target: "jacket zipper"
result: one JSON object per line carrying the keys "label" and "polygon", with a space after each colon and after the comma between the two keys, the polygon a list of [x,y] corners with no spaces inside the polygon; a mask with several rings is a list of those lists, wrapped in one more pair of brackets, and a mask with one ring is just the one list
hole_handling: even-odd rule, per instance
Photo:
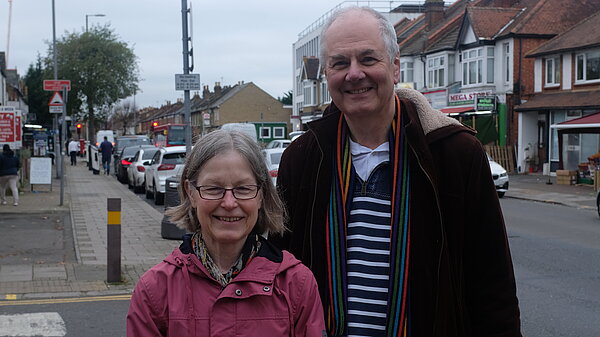
{"label": "jacket zipper", "polygon": [[[430,183],[434,192],[436,202],[438,209],[438,214],[440,222],[441,234],[441,242],[438,260],[437,273],[436,286],[435,309],[435,314],[437,318],[438,312],[439,301],[440,277],[440,273],[443,250],[445,243],[445,237],[443,219],[442,220],[441,210],[438,192],[435,186],[431,177],[421,164],[421,161],[416,151],[410,143],[409,144],[411,149],[417,160],[417,162],[422,171],[425,175]],[[434,319],[433,326],[433,332],[432,336],[434,336],[437,329],[437,319]]]}
{"label": "jacket zipper", "polygon": [[[310,266],[312,269],[313,255],[313,231],[314,217],[315,207],[317,195],[317,189],[315,184],[312,201],[310,217],[309,236],[309,242],[310,262]],[[319,163],[317,167],[317,182],[319,181],[321,168],[323,163],[324,153],[316,133],[311,130],[313,133],[319,149],[320,153],[320,159]]]}

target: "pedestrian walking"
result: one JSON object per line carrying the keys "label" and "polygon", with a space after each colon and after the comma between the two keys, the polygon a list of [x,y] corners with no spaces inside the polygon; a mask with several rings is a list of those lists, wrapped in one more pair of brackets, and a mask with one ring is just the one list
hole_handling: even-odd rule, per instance
{"label": "pedestrian walking", "polygon": [[79,142],[73,139],[72,138],[68,145],[68,150],[70,155],[71,163],[72,166],[75,166],[76,164],[77,153],[79,152]]}
{"label": "pedestrian walking", "polygon": [[10,189],[13,197],[13,205],[18,207],[19,201],[19,191],[17,186],[18,176],[18,171],[20,167],[20,162],[8,144],[4,144],[2,154],[0,154],[0,204],[7,205],[6,194],[7,187]]}
{"label": "pedestrian walking", "polygon": [[423,94],[411,89],[394,90],[400,71],[399,51],[394,28],[380,12],[364,7],[345,7],[332,15],[324,25],[320,36],[322,64],[332,102],[321,118],[308,124],[308,131],[291,143],[283,154],[278,173],[278,189],[290,215],[288,232],[282,240],[273,240],[282,248],[288,249],[313,271],[318,283],[330,336],[520,336],[520,317],[513,269],[503,217],[485,153],[473,130],[433,109]]}
{"label": "pedestrian walking", "polygon": [[110,166],[113,149],[113,145],[110,141],[109,143],[107,136],[104,136],[104,141],[100,144],[99,149],[98,149],[101,154],[102,160],[102,164],[106,175],[109,175],[110,170]]}
{"label": "pedestrian walking", "polygon": [[173,251],[163,262],[152,268],[141,277],[134,290],[127,318],[127,336],[310,336],[321,337],[325,335],[323,313],[316,282],[310,270],[288,252],[279,250],[262,236],[267,233],[274,236],[280,235],[285,231],[283,207],[271,180],[259,146],[252,138],[238,131],[217,130],[203,137],[188,154],[180,182],[180,205],[165,211],[172,221],[192,234],[185,235],[181,246]]}

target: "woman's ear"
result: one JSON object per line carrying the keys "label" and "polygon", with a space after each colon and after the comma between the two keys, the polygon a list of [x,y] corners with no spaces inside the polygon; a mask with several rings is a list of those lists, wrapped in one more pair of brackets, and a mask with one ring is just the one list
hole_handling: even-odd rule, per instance
{"label": "woman's ear", "polygon": [[185,181],[184,189],[187,196],[190,200],[191,203],[196,203],[197,201],[198,193],[194,193],[195,189],[192,184],[192,182],[188,180]]}

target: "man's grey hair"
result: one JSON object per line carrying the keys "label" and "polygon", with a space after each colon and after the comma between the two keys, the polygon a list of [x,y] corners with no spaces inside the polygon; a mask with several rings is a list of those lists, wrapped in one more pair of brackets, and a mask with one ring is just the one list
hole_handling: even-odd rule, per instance
{"label": "man's grey hair", "polygon": [[326,36],[327,32],[332,24],[339,18],[351,12],[357,11],[372,15],[378,21],[380,33],[390,60],[392,63],[399,52],[399,47],[395,30],[393,26],[387,18],[379,12],[369,7],[350,6],[339,9],[332,14],[325,23],[319,37],[320,45],[319,55],[321,64],[325,65],[327,61],[326,56],[327,45]]}

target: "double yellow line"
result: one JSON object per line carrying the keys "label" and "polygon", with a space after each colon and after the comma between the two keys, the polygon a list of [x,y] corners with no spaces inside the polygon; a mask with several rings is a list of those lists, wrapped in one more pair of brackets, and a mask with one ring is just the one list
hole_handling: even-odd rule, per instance
{"label": "double yellow line", "polygon": [[130,293],[126,295],[98,296],[90,297],[68,298],[43,299],[29,300],[12,300],[4,301],[0,300],[0,306],[34,305],[49,304],[76,303],[88,302],[111,301],[121,301],[130,300],[131,296]]}

